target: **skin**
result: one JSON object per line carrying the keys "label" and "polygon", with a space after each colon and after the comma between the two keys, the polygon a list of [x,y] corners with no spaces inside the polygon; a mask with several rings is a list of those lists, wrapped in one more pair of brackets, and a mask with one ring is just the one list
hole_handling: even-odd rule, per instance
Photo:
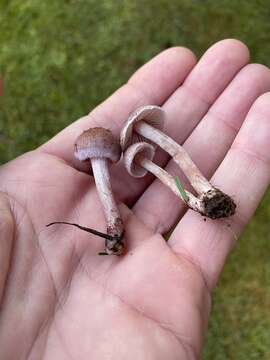
{"label": "skin", "polygon": [[[270,92],[270,72],[265,66],[249,63],[249,55],[246,46],[235,40],[224,40],[212,46],[197,63],[191,51],[178,47],[164,51],[136,72],[127,83],[91,113],[71,125],[43,146],[2,166],[0,170],[0,228],[0,342],[1,356],[6,359],[148,359],[198,359],[201,351],[211,305],[211,293],[217,282],[227,256],[241,231],[250,220],[269,183],[270,173]],[[119,205],[126,227],[127,254],[122,257],[96,256],[103,246],[103,240],[65,225],[45,228],[46,223],[59,220],[71,221],[105,231],[104,218],[93,181],[73,156],[73,143],[81,131],[91,126],[109,126],[117,136],[129,112],[146,103],[163,105],[168,117],[166,132],[184,146],[200,169],[215,185],[234,197],[237,204],[237,214],[229,220],[231,227],[227,227],[224,221],[204,221],[200,215],[191,211],[186,212],[181,202],[159,182],[150,177],[138,180],[130,178],[120,163],[112,169],[113,186],[117,198],[129,206]],[[155,161],[172,173],[176,166],[161,152]],[[177,224],[167,244],[161,235],[170,229],[177,220]]]}

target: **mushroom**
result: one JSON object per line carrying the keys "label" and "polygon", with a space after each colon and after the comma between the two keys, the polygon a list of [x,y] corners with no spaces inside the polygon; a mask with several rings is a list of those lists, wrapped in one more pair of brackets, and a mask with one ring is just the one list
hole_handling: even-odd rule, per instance
{"label": "mushroom", "polygon": [[152,161],[155,154],[155,150],[154,146],[145,142],[141,142],[130,145],[127,149],[124,154],[124,162],[126,169],[131,176],[139,178],[145,176],[149,172],[159,179],[162,183],[168,187],[188,205],[192,209],[204,215],[205,211],[204,204],[202,201],[186,190],[184,190],[185,196],[182,195],[177,186],[174,177],[157,165]]}
{"label": "mushroom", "polygon": [[117,255],[121,255],[124,249],[124,245],[122,241],[124,233],[123,223],[113,195],[110,181],[109,166],[112,162],[117,162],[121,156],[121,149],[119,144],[112,134],[110,130],[100,127],[95,127],[85,131],[76,139],[74,156],[81,161],[90,161],[92,168],[92,172],[94,176],[98,194],[103,207],[104,212],[107,224],[107,234],[101,233],[93,229],[86,228],[76,224],[64,222],[55,222],[47,225],[49,226],[56,223],[63,223],[75,226],[83,230],[105,238],[105,251],[99,254],[106,255],[112,254]]}
{"label": "mushroom", "polygon": [[163,127],[165,116],[164,110],[158,106],[152,105],[147,105],[139,108],[130,115],[123,127],[120,136],[120,143],[123,151],[125,151],[129,145],[137,141],[141,138],[146,141],[159,146],[168,153],[182,170],[199,196],[199,199],[204,203],[205,215],[213,219],[234,215],[236,206],[233,200],[227,195],[220,190],[212,186],[206,178],[201,173],[182,146],[177,143],[171,138],[161,131]]}

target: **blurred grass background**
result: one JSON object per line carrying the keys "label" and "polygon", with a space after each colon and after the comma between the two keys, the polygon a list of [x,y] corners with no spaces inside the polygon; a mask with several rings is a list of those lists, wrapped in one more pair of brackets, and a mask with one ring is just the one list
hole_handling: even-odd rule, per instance
{"label": "blurred grass background", "polygon": [[[169,0],[65,0],[52,1],[26,0],[0,0],[0,72],[5,84],[4,96],[0,98],[0,161],[4,162],[42,143],[71,122],[86,113],[109,95],[126,80],[133,71],[164,48],[179,44],[189,47],[199,56],[214,42],[227,37],[235,37],[245,42],[250,48],[253,61],[270,65],[270,1],[264,0]],[[270,193],[268,192],[254,219],[238,243],[227,264],[221,280],[214,294],[213,309],[203,359],[270,359],[270,265],[268,265],[270,249],[269,223],[270,219]]]}

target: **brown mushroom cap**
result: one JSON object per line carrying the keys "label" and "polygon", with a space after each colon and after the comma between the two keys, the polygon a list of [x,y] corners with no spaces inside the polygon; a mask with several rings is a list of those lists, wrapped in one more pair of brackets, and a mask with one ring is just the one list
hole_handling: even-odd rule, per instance
{"label": "brown mushroom cap", "polygon": [[131,144],[137,142],[144,141],[151,142],[132,130],[135,123],[141,120],[145,121],[150,125],[160,130],[162,130],[164,126],[165,114],[164,110],[161,107],[153,105],[149,105],[140,107],[130,114],[129,118],[128,118],[123,127],[120,136],[120,144],[123,151]]}
{"label": "brown mushroom cap", "polygon": [[75,143],[75,150],[74,154],[76,158],[82,161],[88,160],[94,158],[105,158],[111,160],[112,162],[116,162],[120,159],[121,155],[121,149],[119,143],[112,134],[110,130],[100,127],[95,127],[87,130],[82,133],[77,139]]}
{"label": "brown mushroom cap", "polygon": [[132,145],[125,151],[124,156],[124,161],[126,169],[131,176],[136,177],[142,177],[146,175],[148,171],[141,166],[140,166],[139,162],[139,158],[146,158],[152,161],[154,157],[155,153],[155,149],[154,146],[148,143],[144,142],[140,142]]}

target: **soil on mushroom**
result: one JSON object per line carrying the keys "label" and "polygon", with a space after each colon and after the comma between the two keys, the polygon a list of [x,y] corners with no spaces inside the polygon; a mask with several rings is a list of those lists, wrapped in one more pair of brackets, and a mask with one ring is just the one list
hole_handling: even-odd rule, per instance
{"label": "soil on mushroom", "polygon": [[216,219],[223,218],[231,216],[235,213],[236,205],[232,199],[221,191],[217,189],[216,189],[208,191],[206,194],[205,193],[202,199],[205,208],[205,212],[204,215],[212,219]]}

